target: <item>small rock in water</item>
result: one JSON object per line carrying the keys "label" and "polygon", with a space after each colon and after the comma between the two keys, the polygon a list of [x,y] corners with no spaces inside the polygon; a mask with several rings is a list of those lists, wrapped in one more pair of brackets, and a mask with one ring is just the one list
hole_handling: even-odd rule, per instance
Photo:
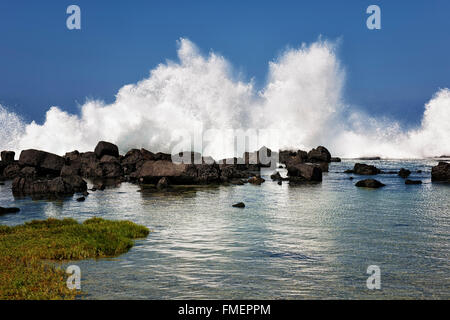
{"label": "small rock in water", "polygon": [[422,173],[422,170],[417,170],[416,173]]}
{"label": "small rock in water", "polygon": [[367,179],[359,181],[354,185],[358,187],[375,188],[379,188],[384,186],[386,185],[377,180],[373,179]]}
{"label": "small rock in water", "polygon": [[406,185],[415,185],[422,184],[422,181],[418,180],[414,180],[406,179],[405,182]]}
{"label": "small rock in water", "polygon": [[284,167],[281,165],[277,167],[280,169],[282,169]]}
{"label": "small rock in water", "polygon": [[156,186],[157,189],[160,190],[167,189],[169,186],[169,182],[167,178],[166,177],[162,177],[164,178],[161,178],[158,182]]}
{"label": "small rock in water", "polygon": [[241,208],[245,208],[245,204],[242,202],[238,202],[240,203],[233,204],[232,207]]}
{"label": "small rock in water", "polygon": [[90,190],[94,192],[97,191],[97,188],[94,187]]}
{"label": "small rock in water", "polygon": [[274,172],[270,177],[271,179],[275,181],[279,180],[283,179],[282,178],[279,172]]}
{"label": "small rock in water", "polygon": [[411,173],[411,171],[403,168],[401,168],[398,173],[399,176],[403,178],[407,178]]}
{"label": "small rock in water", "polygon": [[0,215],[11,213],[16,213],[20,211],[20,209],[18,208],[13,207],[9,208],[0,207]]}
{"label": "small rock in water", "polygon": [[255,176],[249,179],[248,180],[249,183],[256,185],[260,185],[264,182],[266,181],[262,178],[258,176]]}
{"label": "small rock in water", "polygon": [[349,180],[353,180],[355,178],[353,177],[349,177]]}
{"label": "small rock in water", "polygon": [[80,197],[76,199],[76,201],[81,202],[85,201],[85,197]]}
{"label": "small rock in water", "polygon": [[278,185],[282,185],[282,180],[279,180],[278,183]]}
{"label": "small rock in water", "polygon": [[89,194],[89,192],[85,191],[83,192],[83,196],[87,197]]}

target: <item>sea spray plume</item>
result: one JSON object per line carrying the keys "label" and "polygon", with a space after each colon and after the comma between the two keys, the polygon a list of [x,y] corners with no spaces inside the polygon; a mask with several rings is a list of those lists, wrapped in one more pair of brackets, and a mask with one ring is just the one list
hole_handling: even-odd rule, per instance
{"label": "sea spray plume", "polygon": [[278,60],[270,63],[267,85],[261,94],[264,100],[264,104],[261,122],[273,129],[277,129],[282,136],[278,139],[281,143],[279,147],[296,149],[300,148],[309,149],[319,144],[328,145],[340,123],[340,116],[344,107],[342,100],[342,90],[345,79],[345,73],[341,67],[335,53],[336,44],[320,40],[307,47],[305,43],[298,49],[291,49],[284,52]]}
{"label": "sea spray plume", "polygon": [[10,112],[0,104],[0,144],[1,150],[16,150],[20,138],[23,134],[25,129],[25,125],[21,118],[17,114]]}

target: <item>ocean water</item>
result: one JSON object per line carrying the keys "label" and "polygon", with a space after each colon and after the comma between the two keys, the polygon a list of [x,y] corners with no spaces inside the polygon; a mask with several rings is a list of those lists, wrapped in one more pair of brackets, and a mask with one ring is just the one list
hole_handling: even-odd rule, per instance
{"label": "ocean water", "polygon": [[[263,171],[266,182],[261,185],[225,186],[192,188],[174,193],[153,193],[136,185],[125,183],[116,188],[92,192],[82,204],[75,201],[76,196],[62,201],[34,201],[30,199],[13,199],[9,182],[0,187],[0,206],[19,206],[22,212],[0,217],[0,224],[14,225],[35,219],[71,217],[81,221],[94,216],[109,219],[126,219],[148,226],[152,231],[146,239],[137,240],[134,247],[127,253],[115,258],[70,262],[80,267],[82,275],[81,285],[87,299],[354,299],[450,299],[450,185],[431,183],[430,172],[435,160],[363,161],[386,171],[407,168],[414,172],[409,178],[423,180],[423,185],[405,185],[403,179],[393,174],[377,175],[376,179],[386,184],[384,188],[373,190],[354,187],[355,182],[366,177],[341,173],[346,169],[353,168],[354,161],[347,160],[340,163],[332,163],[321,184],[296,186],[279,185],[268,178],[273,171]],[[378,265],[381,271],[381,290],[369,290],[366,286],[368,265]],[[247,205],[244,209],[232,208],[232,204],[242,201]]]}

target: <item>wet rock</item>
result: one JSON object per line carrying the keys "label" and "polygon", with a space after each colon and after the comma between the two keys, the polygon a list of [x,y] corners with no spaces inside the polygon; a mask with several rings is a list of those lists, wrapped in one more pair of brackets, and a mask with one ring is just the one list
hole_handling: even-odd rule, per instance
{"label": "wet rock", "polygon": [[353,180],[355,178],[353,177],[349,177],[349,180]]}
{"label": "wet rock", "polygon": [[76,199],[76,201],[81,202],[85,201],[86,199],[84,196],[82,197],[80,197]]}
{"label": "wet rock", "polygon": [[284,150],[283,151],[279,151],[279,162],[284,164],[291,163],[295,164],[296,163],[303,163],[307,161],[308,155],[306,151],[300,150],[296,151]]}
{"label": "wet rock", "polygon": [[304,164],[302,163],[294,164],[288,163],[287,167],[289,179],[290,182],[299,182],[303,180],[305,181],[318,182],[322,182],[322,170],[317,166],[313,164]]}
{"label": "wet rock", "polygon": [[398,173],[398,177],[399,176],[403,178],[407,178],[411,173],[411,171],[403,168],[401,168]]}
{"label": "wet rock", "polygon": [[37,176],[37,172],[36,168],[32,167],[25,167],[20,170],[20,176],[28,178],[35,178]]}
{"label": "wet rock", "polygon": [[5,163],[6,164],[10,164],[14,162],[15,152],[13,151],[2,151],[1,154],[1,161]]}
{"label": "wet rock", "polygon": [[255,176],[248,179],[248,182],[254,185],[260,185],[265,182],[265,179],[264,179],[259,176]]}
{"label": "wet rock", "polygon": [[318,167],[323,171],[321,172],[328,172],[329,170],[329,163],[327,162],[318,162],[313,164]]}
{"label": "wet rock", "polygon": [[159,152],[154,155],[154,160],[157,161],[172,161],[172,157],[171,154],[164,153],[160,152]]}
{"label": "wet rock", "polygon": [[308,152],[307,157],[307,161],[310,162],[327,162],[327,163],[331,162],[331,155],[329,151],[324,147],[320,146]]}
{"label": "wet rock", "polygon": [[380,160],[382,159],[378,156],[367,156],[369,157],[364,157],[356,158],[359,160]]}
{"label": "wet rock", "polygon": [[176,184],[189,183],[193,183],[197,175],[197,171],[193,165],[183,164],[176,164],[166,160],[156,160],[158,161],[149,160],[144,163],[140,169],[139,174],[139,178],[141,182],[148,183],[157,183],[161,178],[166,177],[170,178],[170,180]]}
{"label": "wet rock", "polygon": [[445,182],[450,183],[450,163],[444,162],[440,161],[437,166],[432,167],[431,173],[431,177],[433,182]]}
{"label": "wet rock", "polygon": [[406,185],[415,185],[422,184],[422,181],[418,180],[414,180],[406,179],[405,182]]}
{"label": "wet rock", "polygon": [[276,183],[279,185],[282,185],[282,180],[280,180]]}
{"label": "wet rock", "polygon": [[232,207],[241,208],[245,208],[245,204],[242,202],[238,202],[240,203],[233,204]]}
{"label": "wet rock", "polygon": [[0,215],[2,215],[7,214],[20,212],[20,209],[15,207],[6,208],[2,207],[0,207]]}
{"label": "wet rock", "polygon": [[342,161],[341,158],[337,157],[331,157],[330,161],[333,162],[341,162]]}
{"label": "wet rock", "polygon": [[169,186],[169,181],[166,177],[162,177],[164,178],[161,178],[158,182],[156,186],[156,188],[160,190],[165,189],[167,189]]}
{"label": "wet rock", "polygon": [[28,178],[17,177],[13,180],[12,187],[12,191],[14,195],[46,195],[50,196],[57,195],[70,195],[74,194],[76,186],[73,186],[63,179],[63,177],[59,177],[52,179],[40,179],[36,180]]}
{"label": "wet rock", "polygon": [[89,194],[89,192],[88,191],[84,191],[83,194],[83,196],[87,197]]}
{"label": "wet rock", "polygon": [[383,187],[386,185],[375,179],[366,179],[364,180],[359,181],[354,185],[358,187],[373,188],[378,188]]}
{"label": "wet rock", "polygon": [[117,158],[110,155],[104,155],[100,160],[99,166],[100,170],[96,169],[95,171],[97,175],[97,177],[106,178],[117,178],[122,176],[123,174],[122,166]]}
{"label": "wet rock", "polygon": [[3,171],[3,175],[5,179],[13,179],[18,176],[19,176],[21,169],[21,168],[17,163],[13,163],[6,166]]}
{"label": "wet rock", "polygon": [[278,181],[282,179],[282,177],[278,171],[277,171],[273,173],[270,177],[273,181]]}
{"label": "wet rock", "polygon": [[356,174],[363,175],[375,175],[380,173],[381,171],[381,170],[372,165],[369,165],[360,163],[356,163],[354,166],[353,170],[352,172]]}
{"label": "wet rock", "polygon": [[80,176],[76,175],[72,175],[70,176],[63,176],[62,179],[63,181],[71,186],[74,192],[85,192],[87,189],[87,183]]}
{"label": "wet rock", "polygon": [[100,141],[95,148],[94,152],[97,158],[100,159],[105,155],[109,155],[118,158],[119,156],[119,152],[118,148],[115,144],[108,142],[104,141]]}
{"label": "wet rock", "polygon": [[22,151],[19,157],[19,165],[23,167],[27,166],[34,167],[38,170],[40,175],[50,174],[55,175],[59,175],[63,166],[64,166],[65,162],[64,158],[55,154],[39,150],[33,149],[30,149]]}

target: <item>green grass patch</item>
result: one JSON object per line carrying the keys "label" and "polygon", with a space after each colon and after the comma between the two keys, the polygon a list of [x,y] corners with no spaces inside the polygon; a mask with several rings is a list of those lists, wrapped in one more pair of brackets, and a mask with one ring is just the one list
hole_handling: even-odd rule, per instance
{"label": "green grass patch", "polygon": [[79,292],[69,290],[66,286],[67,276],[64,271],[51,264],[47,263],[46,260],[56,261],[77,260],[93,258],[113,257],[126,252],[133,246],[133,239],[146,237],[150,232],[147,228],[128,221],[114,221],[97,218],[90,219],[81,224],[73,219],[67,219],[59,220],[50,218],[46,220],[28,222],[22,225],[12,227],[0,226],[0,299],[74,299]]}

